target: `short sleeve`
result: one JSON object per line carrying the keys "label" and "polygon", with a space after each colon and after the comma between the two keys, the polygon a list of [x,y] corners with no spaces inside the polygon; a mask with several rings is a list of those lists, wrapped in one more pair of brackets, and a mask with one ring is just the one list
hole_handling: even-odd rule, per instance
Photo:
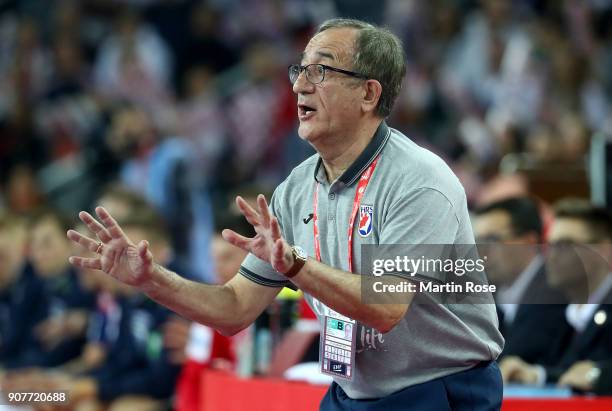
{"label": "short sleeve", "polygon": [[[294,287],[292,283],[284,276],[272,268],[270,264],[249,253],[245,258],[240,266],[239,273],[253,282],[266,286],[275,287]],[[282,208],[279,199],[282,197],[284,188],[286,183],[284,181],[273,193],[270,203],[270,211],[278,220],[281,228],[281,232],[284,233],[283,217]]]}

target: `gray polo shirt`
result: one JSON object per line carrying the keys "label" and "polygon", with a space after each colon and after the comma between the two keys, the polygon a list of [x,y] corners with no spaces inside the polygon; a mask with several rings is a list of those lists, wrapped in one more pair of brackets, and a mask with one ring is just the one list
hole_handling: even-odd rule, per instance
{"label": "gray polo shirt", "polygon": [[[348,223],[359,177],[380,153],[379,161],[360,204],[372,206],[372,228],[365,237],[358,233],[359,221],[355,224],[353,236],[353,270],[358,273],[361,268],[361,244],[473,244],[474,240],[468,214],[465,192],[459,181],[443,160],[382,122],[372,140],[361,155],[335,182],[328,183],[319,155],[312,156],[294,169],[288,177],[275,191],[271,201],[271,209],[279,220],[284,238],[291,244],[300,245],[311,256],[315,256],[312,220],[307,219],[312,212],[315,183],[319,181],[318,210],[318,223],[322,262],[348,272]],[[383,334],[369,327],[359,325],[357,333],[357,350],[354,377],[350,382],[338,377],[336,381],[352,399],[380,398],[409,386],[468,369],[483,361],[495,360],[503,348],[503,339],[497,328],[498,322],[494,304],[457,304],[412,304],[403,319],[390,332]],[[240,267],[240,273],[254,282],[271,287],[291,286],[290,282],[267,263],[249,254]],[[307,301],[322,324],[327,307],[307,294]]]}

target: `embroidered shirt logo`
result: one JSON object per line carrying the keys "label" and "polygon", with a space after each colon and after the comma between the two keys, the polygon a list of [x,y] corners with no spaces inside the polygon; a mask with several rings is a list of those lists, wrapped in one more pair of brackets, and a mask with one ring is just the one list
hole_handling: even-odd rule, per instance
{"label": "embroidered shirt logo", "polygon": [[360,205],[360,209],[359,222],[358,230],[361,237],[366,237],[370,235],[372,231],[373,221],[373,206],[367,205]]}

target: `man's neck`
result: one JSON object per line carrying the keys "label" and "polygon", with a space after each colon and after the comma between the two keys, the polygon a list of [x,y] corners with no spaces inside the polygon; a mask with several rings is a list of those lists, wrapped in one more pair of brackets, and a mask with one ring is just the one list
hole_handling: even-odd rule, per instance
{"label": "man's neck", "polygon": [[349,136],[344,137],[332,142],[329,145],[321,144],[315,147],[321,157],[328,180],[330,183],[334,181],[346,171],[365,149],[372,139],[381,122],[373,122],[367,126],[360,128],[357,135]]}

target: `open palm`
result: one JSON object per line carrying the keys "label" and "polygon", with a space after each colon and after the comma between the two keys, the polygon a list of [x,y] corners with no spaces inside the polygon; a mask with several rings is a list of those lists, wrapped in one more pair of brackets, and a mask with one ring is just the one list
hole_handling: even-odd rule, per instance
{"label": "open palm", "polygon": [[257,198],[258,209],[257,210],[250,205],[239,195],[236,199],[236,203],[247,220],[254,228],[257,234],[252,238],[245,237],[231,230],[226,229],[222,233],[223,237],[230,243],[243,249],[251,253],[264,261],[270,263],[275,270],[281,273],[287,272],[291,267],[294,261],[290,247],[282,236],[279,223],[276,217],[272,216],[270,212],[264,196],[260,194]]}
{"label": "open palm", "polygon": [[102,207],[97,207],[95,211],[102,224],[88,213],[83,211],[79,213],[79,217],[92,233],[97,237],[98,241],[88,237],[74,230],[69,230],[67,234],[68,238],[90,251],[97,254],[95,257],[89,257],[71,256],[68,261],[76,267],[101,270],[124,283],[133,286],[140,286],[151,278],[154,267],[152,254],[149,249],[149,243],[145,240],[136,245],[128,238],[112,216]]}

